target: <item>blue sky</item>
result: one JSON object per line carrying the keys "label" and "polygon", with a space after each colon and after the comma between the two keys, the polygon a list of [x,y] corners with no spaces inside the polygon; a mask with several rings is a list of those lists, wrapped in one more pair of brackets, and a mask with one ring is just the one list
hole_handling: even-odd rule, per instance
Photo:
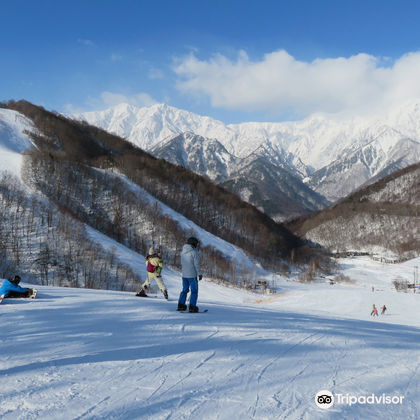
{"label": "blue sky", "polygon": [[0,82],[2,100],[23,98],[60,112],[98,110],[126,101],[141,106],[160,102],[219,119],[225,122],[260,121],[276,121],[301,118],[315,112],[342,113],[360,113],[420,97],[420,85],[417,74],[420,69],[420,1],[375,0],[329,1],[316,0],[238,1],[166,1],[158,0],[140,1],[119,0],[25,1],[15,0],[1,3]]}

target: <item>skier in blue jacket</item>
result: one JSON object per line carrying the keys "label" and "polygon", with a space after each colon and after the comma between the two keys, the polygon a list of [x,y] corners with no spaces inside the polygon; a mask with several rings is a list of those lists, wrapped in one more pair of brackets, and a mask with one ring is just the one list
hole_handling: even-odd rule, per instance
{"label": "skier in blue jacket", "polygon": [[20,276],[16,275],[13,279],[9,280],[5,279],[0,289],[0,296],[4,295],[5,298],[9,298],[22,297],[26,298],[32,296],[33,290],[29,288],[22,288],[19,284],[20,280],[21,280]]}
{"label": "skier in blue jacket", "polygon": [[197,312],[200,310],[196,305],[198,297],[198,280],[202,280],[202,270],[201,272],[199,257],[197,249],[199,242],[195,237],[190,237],[187,242],[183,247],[181,255],[182,276],[183,286],[178,303],[178,311],[184,311],[187,309],[186,302],[187,295],[191,289],[189,312]]}

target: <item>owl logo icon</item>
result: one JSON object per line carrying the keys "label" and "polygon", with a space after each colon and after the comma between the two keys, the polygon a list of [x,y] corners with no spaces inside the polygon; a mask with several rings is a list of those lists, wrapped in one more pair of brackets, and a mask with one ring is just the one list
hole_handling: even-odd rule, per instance
{"label": "owl logo icon", "polygon": [[334,403],[334,397],[332,393],[330,391],[326,390],[321,390],[316,394],[315,398],[315,402],[318,407],[322,409],[327,409],[331,407]]}

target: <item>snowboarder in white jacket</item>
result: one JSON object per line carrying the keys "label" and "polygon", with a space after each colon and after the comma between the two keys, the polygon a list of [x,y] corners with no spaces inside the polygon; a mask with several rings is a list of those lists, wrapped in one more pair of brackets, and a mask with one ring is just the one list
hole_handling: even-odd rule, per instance
{"label": "snowboarder in white jacket", "polygon": [[197,249],[199,245],[198,239],[194,237],[190,237],[187,242],[183,247],[181,255],[182,276],[183,288],[180,294],[178,304],[178,311],[184,311],[187,309],[186,302],[187,296],[191,288],[189,311],[194,313],[199,311],[199,308],[196,306],[198,297],[198,280],[202,280],[202,274],[199,257]]}

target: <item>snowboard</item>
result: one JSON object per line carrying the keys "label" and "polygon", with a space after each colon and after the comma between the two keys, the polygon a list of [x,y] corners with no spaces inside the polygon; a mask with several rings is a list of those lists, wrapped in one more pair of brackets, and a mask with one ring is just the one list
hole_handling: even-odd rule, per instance
{"label": "snowboard", "polygon": [[[208,309],[203,309],[205,310],[200,310],[197,312],[190,312],[193,313],[207,313],[208,311]],[[179,311],[177,312],[184,313],[191,313],[188,311]]]}
{"label": "snowboard", "polygon": [[[35,298],[37,294],[37,289],[33,289],[32,294],[28,297],[31,299],[35,299]],[[0,304],[3,301],[4,297],[3,293],[1,296],[0,294]]]}

